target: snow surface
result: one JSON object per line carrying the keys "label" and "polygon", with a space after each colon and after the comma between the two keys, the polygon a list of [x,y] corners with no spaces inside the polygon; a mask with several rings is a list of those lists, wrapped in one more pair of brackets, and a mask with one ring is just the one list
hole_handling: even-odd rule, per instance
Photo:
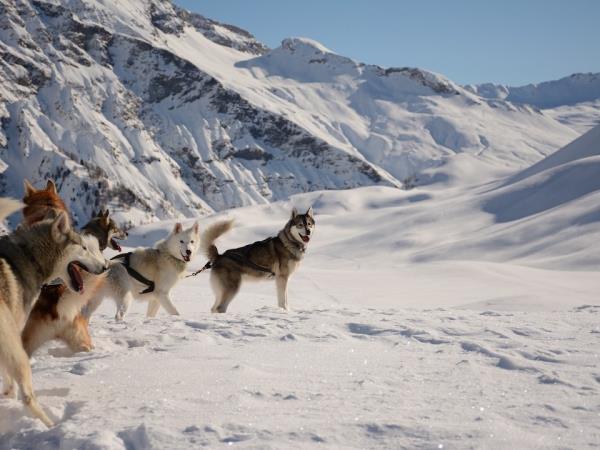
{"label": "snow surface", "polygon": [[566,105],[544,110],[544,114],[549,115],[560,122],[565,124],[582,134],[600,123],[600,99],[595,101],[584,102],[573,105]]}
{"label": "snow surface", "polygon": [[[598,184],[574,176],[562,180],[564,190],[583,183],[589,192],[539,212],[532,203],[525,217],[498,217],[485,209],[496,198],[509,195],[515,204],[527,195],[506,189],[571,163],[597,158],[579,148],[597,143],[597,131],[560,151],[571,155],[520,176],[467,187],[433,186],[406,191],[385,187],[308,193],[268,205],[239,208],[201,220],[202,226],[225,216],[234,218],[237,226],[217,243],[221,250],[273,235],[287,219],[291,205],[316,208],[317,229],[306,258],[290,285],[290,313],[277,310],[273,283],[246,283],[226,315],[213,315],[208,312],[213,300],[206,273],[180,282],[173,296],[182,316],[145,320],[143,303],[137,303],[123,324],[113,321],[114,306],[106,301],[90,324],[96,347],[92,353],[70,354],[54,342],[42,348],[33,358],[34,379],[39,398],[59,423],[48,431],[36,420],[24,416],[20,402],[0,399],[0,449],[277,448],[382,448],[594,448],[600,445],[600,310],[598,266],[599,262],[600,215],[585,223],[562,225],[579,217],[584,199],[598,206]],[[149,244],[164,236],[174,223],[168,221],[134,228],[127,243],[132,246]],[[201,267],[205,262],[198,257],[191,268]]]}

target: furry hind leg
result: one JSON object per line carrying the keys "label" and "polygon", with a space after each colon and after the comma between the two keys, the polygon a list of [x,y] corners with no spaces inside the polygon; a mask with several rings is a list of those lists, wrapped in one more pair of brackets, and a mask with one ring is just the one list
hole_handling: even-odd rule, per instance
{"label": "furry hind leg", "polygon": [[226,282],[228,284],[223,283],[220,278],[220,274],[211,274],[211,283],[213,287],[213,291],[215,292],[215,302],[210,311],[214,313],[226,313],[228,306],[239,291],[241,283],[241,277],[239,276],[228,278]]}
{"label": "furry hind leg", "polygon": [[0,319],[0,340],[3,344],[0,348],[0,363],[4,368],[8,375],[8,379],[14,379],[20,388],[23,404],[33,415],[41,420],[46,426],[50,427],[54,424],[45,413],[38,402],[33,390],[32,383],[32,374],[28,356],[23,347],[20,334],[10,312],[4,303],[0,302],[0,316],[4,316]]}

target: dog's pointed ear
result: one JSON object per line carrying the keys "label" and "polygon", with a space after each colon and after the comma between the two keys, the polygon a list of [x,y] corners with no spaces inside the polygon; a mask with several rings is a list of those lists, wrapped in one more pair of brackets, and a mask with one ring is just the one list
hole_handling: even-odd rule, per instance
{"label": "dog's pointed ear", "polygon": [[25,197],[31,195],[36,192],[36,190],[32,184],[26,179],[24,181],[24,185]]}
{"label": "dog's pointed ear", "polygon": [[54,181],[49,179],[47,182],[46,190],[49,191],[53,192],[54,194],[58,194],[56,186],[54,182]]}
{"label": "dog's pointed ear", "polygon": [[183,228],[182,224],[178,222],[178,223],[175,224],[173,231],[173,233],[180,233],[183,229]]}
{"label": "dog's pointed ear", "polygon": [[294,207],[292,210],[291,215],[291,219],[295,219],[298,214],[298,212],[296,208]]}
{"label": "dog's pointed ear", "polygon": [[106,209],[102,214],[104,218],[108,218],[109,216],[109,209]]}
{"label": "dog's pointed ear", "polygon": [[199,224],[197,221],[193,223],[192,230],[197,236],[199,233]]}
{"label": "dog's pointed ear", "polygon": [[51,226],[51,235],[53,240],[58,243],[62,243],[66,240],[71,229],[71,227],[68,216],[64,212],[60,212],[56,217],[53,222]]}
{"label": "dog's pointed ear", "polygon": [[306,213],[306,215],[312,218],[313,216],[313,208],[314,207],[310,206]]}

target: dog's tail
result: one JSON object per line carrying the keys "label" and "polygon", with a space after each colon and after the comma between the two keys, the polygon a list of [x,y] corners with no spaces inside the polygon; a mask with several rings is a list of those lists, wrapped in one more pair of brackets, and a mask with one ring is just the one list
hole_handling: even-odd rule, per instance
{"label": "dog's tail", "polygon": [[233,220],[226,220],[217,222],[206,228],[201,237],[201,249],[202,251],[210,261],[214,261],[219,255],[218,250],[214,243],[219,237],[230,230],[233,224]]}
{"label": "dog's tail", "polygon": [[13,213],[23,208],[23,204],[20,202],[11,198],[0,198],[0,221],[3,221],[7,217]]}

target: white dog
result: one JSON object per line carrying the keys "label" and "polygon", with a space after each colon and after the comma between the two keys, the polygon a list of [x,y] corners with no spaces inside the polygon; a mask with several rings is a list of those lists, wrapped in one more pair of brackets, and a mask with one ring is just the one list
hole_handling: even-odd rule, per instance
{"label": "white dog", "polygon": [[171,290],[186,271],[187,265],[198,252],[200,242],[198,222],[189,228],[184,230],[181,224],[177,223],[167,238],[157,243],[154,248],[148,248],[140,249],[115,257],[119,262],[114,261],[110,267],[105,281],[83,311],[84,315],[88,318],[98,307],[104,297],[109,297],[115,300],[117,306],[116,319],[122,320],[129,308],[134,298],[148,301],[147,317],[155,317],[161,305],[170,314],[175,315],[179,314],[171,299]]}

